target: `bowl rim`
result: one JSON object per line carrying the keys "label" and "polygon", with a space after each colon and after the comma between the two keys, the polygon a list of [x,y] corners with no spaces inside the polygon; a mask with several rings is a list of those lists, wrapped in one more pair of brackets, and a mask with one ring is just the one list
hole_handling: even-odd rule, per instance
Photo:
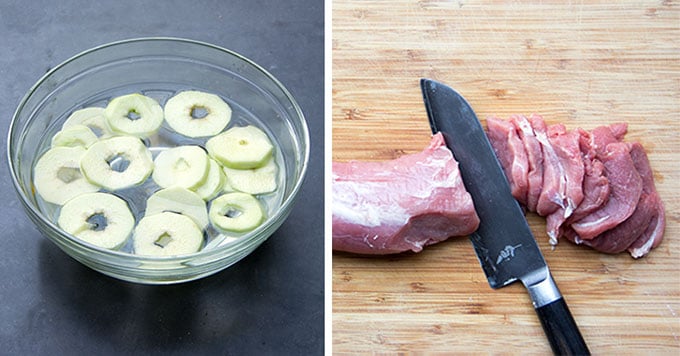
{"label": "bowl rim", "polygon": [[[29,209],[29,214],[39,219],[62,237],[88,251],[97,253],[109,258],[122,258],[129,263],[131,261],[169,263],[223,255],[233,248],[237,250],[248,241],[255,240],[266,240],[269,236],[258,239],[260,232],[277,223],[282,224],[283,220],[279,221],[282,214],[288,214],[305,180],[310,158],[310,137],[308,124],[300,106],[288,89],[275,77],[271,73],[255,62],[244,56],[232,50],[203,41],[177,37],[156,36],[152,37],[142,37],[119,40],[99,45],[80,52],[63,61],[49,70],[34,83],[22,98],[14,112],[8,129],[6,155],[14,188],[25,208]],[[35,91],[49,78],[55,73],[72,62],[91,53],[107,48],[132,43],[151,42],[162,41],[181,43],[206,47],[225,53],[242,61],[259,71],[279,89],[290,103],[300,120],[301,135],[294,141],[301,141],[303,145],[303,151],[297,169],[301,172],[292,189],[273,213],[266,221],[255,229],[241,236],[234,240],[207,250],[203,249],[193,253],[169,256],[157,256],[141,255],[102,248],[72,236],[59,228],[55,223],[43,216],[42,212],[30,202],[15,172],[16,166],[12,158],[12,136],[16,129],[16,118],[22,110]],[[175,269],[182,270],[199,266],[187,266],[182,263],[182,266],[160,270],[170,271]],[[277,231],[273,230],[270,235]]]}

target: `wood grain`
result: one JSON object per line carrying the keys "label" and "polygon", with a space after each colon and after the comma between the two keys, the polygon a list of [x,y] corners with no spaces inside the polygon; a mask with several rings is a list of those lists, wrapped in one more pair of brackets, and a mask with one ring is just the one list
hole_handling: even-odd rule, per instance
{"label": "wood grain", "polygon": [[[648,256],[636,261],[626,254],[606,255],[562,241],[554,250],[548,246],[544,219],[531,214],[527,218],[558,284],[593,354],[680,354],[680,82],[680,3],[676,1],[597,1],[528,3],[519,1],[360,1],[336,0],[332,4],[332,160],[385,160],[422,150],[429,143],[430,133],[419,87],[419,79],[426,76],[449,84],[465,95],[479,117],[539,113],[550,123],[564,122],[568,128],[590,128],[619,121],[629,122],[628,141],[640,141],[648,151],[658,190],[666,207],[668,220],[664,242]],[[451,354],[547,354],[551,351],[525,291],[519,284],[496,290],[490,289],[467,238],[457,238],[425,249],[422,253],[375,258],[333,253],[332,344],[334,354]]]}

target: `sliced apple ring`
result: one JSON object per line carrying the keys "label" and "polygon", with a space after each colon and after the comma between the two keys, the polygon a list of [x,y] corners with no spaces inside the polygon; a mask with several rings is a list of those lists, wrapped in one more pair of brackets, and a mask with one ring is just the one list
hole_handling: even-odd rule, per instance
{"label": "sliced apple ring", "polygon": [[264,131],[254,126],[250,125],[248,126],[231,128],[209,139],[206,143],[206,148],[208,154],[223,165],[231,168],[240,169],[249,169],[261,167],[267,162],[272,155],[273,150],[273,146],[271,142]]}
{"label": "sliced apple ring", "polygon": [[208,175],[204,183],[193,190],[204,200],[207,201],[215,197],[219,193],[221,192],[226,178],[221,165],[211,158],[209,158],[209,170]]}
{"label": "sliced apple ring", "polygon": [[145,216],[155,215],[164,212],[172,212],[185,215],[193,220],[200,229],[205,229],[209,223],[208,213],[205,201],[194,192],[187,189],[176,186],[159,190],[147,198]]}
{"label": "sliced apple ring", "polygon": [[147,216],[141,219],[134,230],[133,241],[133,245],[134,253],[139,255],[160,256],[170,256],[187,254],[199,251],[203,244],[203,236],[202,232],[191,219],[183,215],[170,212],[161,212],[163,213]]}
{"label": "sliced apple ring", "polygon": [[252,230],[261,224],[264,220],[265,214],[263,208],[258,200],[253,196],[249,194],[240,192],[234,192],[222,195],[214,199],[211,203],[209,211],[209,216],[210,220],[214,226],[223,231],[232,232],[244,232]]}
{"label": "sliced apple ring", "polygon": [[169,126],[178,133],[192,138],[199,137],[213,136],[221,132],[227,126],[231,119],[232,111],[229,105],[217,95],[212,94],[199,91],[183,91],[170,98],[166,103],[164,109],[165,119]]}
{"label": "sliced apple ring", "polygon": [[49,150],[42,155],[37,162],[34,168],[34,176],[33,181],[37,192],[45,201],[60,205],[77,196],[86,193],[97,192],[101,187],[88,181],[82,173],[80,167],[80,162],[86,151],[85,147],[79,146],[75,147],[55,147]]}
{"label": "sliced apple ring", "polygon": [[224,185],[231,191],[235,190],[255,195],[273,192],[277,187],[277,166],[272,156],[264,166],[252,169],[235,169],[224,166],[223,169],[228,184]]}
{"label": "sliced apple ring", "polygon": [[79,195],[65,203],[61,209],[58,220],[58,225],[66,232],[82,240],[97,246],[108,249],[117,249],[125,243],[135,225],[135,219],[126,202],[113,194],[98,192]]}
{"label": "sliced apple ring", "polygon": [[108,190],[113,191],[130,187],[144,182],[149,176],[153,170],[153,162],[151,153],[138,137],[126,136],[115,136],[98,141],[90,146],[82,157],[80,163],[81,170],[88,180],[103,187]]}
{"label": "sliced apple ring", "polygon": [[87,108],[80,109],[73,112],[62,125],[62,129],[65,129],[73,125],[84,125],[90,128],[95,135],[100,138],[105,138],[111,136],[113,132],[107,123],[104,114],[104,108],[100,107],[85,107]]}
{"label": "sliced apple ring", "polygon": [[154,161],[155,166],[152,178],[160,187],[165,188],[176,186],[191,189],[198,187],[205,182],[209,171],[209,159],[206,153],[201,147],[193,145],[185,145],[167,149],[159,153]]}
{"label": "sliced apple ring", "polygon": [[108,104],[104,111],[105,118],[108,125],[114,132],[122,134],[130,135],[142,138],[147,137],[155,133],[160,127],[163,121],[163,110],[159,103],[154,99],[137,93],[133,93],[114,98]]}
{"label": "sliced apple ring", "polygon": [[67,127],[58,132],[52,137],[51,144],[52,147],[63,146],[69,147],[80,146],[87,148],[88,147],[98,140],[98,139],[94,132],[87,126],[80,124],[74,124]]}

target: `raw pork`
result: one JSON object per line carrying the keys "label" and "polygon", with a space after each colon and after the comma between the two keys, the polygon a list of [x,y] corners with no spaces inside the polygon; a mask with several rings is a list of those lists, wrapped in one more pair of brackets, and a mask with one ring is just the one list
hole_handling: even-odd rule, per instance
{"label": "raw pork", "polygon": [[378,162],[333,162],[332,183],[332,242],[334,250],[365,254],[389,254],[409,251],[420,252],[424,246],[444,241],[450,237],[468,235],[477,229],[479,222],[471,197],[463,185],[457,163],[448,149],[441,134],[435,134],[429,147],[422,152],[403,156],[395,160]]}
{"label": "raw pork", "polygon": [[[540,116],[532,115],[529,119],[516,115],[506,121],[496,118],[487,119],[488,136],[511,185],[514,197],[529,210],[546,217],[546,230],[552,244],[556,244],[559,237],[563,237],[577,244],[584,244],[604,253],[617,253],[627,251],[635,258],[642,257],[661,242],[665,226],[665,214],[663,205],[654,186],[653,177],[645,151],[639,143],[625,143],[623,139],[627,131],[627,124],[621,123],[598,127],[590,131],[579,129],[569,131],[561,124],[547,126]],[[523,161],[528,162],[527,176],[522,178]],[[542,166],[542,180],[538,178],[538,165]],[[525,191],[518,185],[527,182]],[[517,147],[524,147],[524,153],[518,152]]]}
{"label": "raw pork", "polygon": [[529,164],[525,148],[523,143],[515,129],[515,126],[509,122],[497,118],[489,117],[487,120],[489,139],[495,152],[498,157],[508,179],[510,184],[512,195],[522,203],[526,203],[526,197],[528,189],[528,178]]}
{"label": "raw pork", "polygon": [[531,211],[536,211],[539,196],[543,186],[543,156],[540,143],[537,139],[533,129],[529,120],[536,120],[540,119],[537,115],[533,115],[528,120],[525,116],[519,115],[513,115],[510,119],[518,133],[519,137],[523,143],[527,154],[528,169],[526,201],[523,201],[521,196],[516,196],[519,202],[524,205]]}

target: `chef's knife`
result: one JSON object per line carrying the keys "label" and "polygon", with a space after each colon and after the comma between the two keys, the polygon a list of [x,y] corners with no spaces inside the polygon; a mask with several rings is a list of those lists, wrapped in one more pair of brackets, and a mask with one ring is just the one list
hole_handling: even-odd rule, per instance
{"label": "chef's knife", "polygon": [[463,182],[471,196],[480,219],[479,228],[470,237],[480,263],[492,288],[499,288],[520,280],[527,289],[544,330],[555,354],[568,354],[575,355],[590,354],[587,346],[565,302],[558,289],[518,203],[513,197],[507,180],[478,119],[470,106],[462,96],[448,86],[429,79],[421,79],[421,88],[432,131],[442,133],[446,143],[458,162]]}

